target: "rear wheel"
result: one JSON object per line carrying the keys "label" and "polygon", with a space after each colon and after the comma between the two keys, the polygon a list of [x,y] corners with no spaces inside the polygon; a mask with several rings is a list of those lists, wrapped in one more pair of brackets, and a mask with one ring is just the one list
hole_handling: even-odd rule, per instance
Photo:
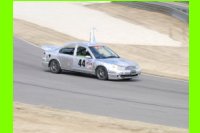
{"label": "rear wheel", "polygon": [[105,67],[101,66],[97,68],[96,71],[96,75],[98,79],[103,80],[107,80],[108,78],[108,73]]}
{"label": "rear wheel", "polygon": [[60,73],[61,72],[61,68],[59,62],[57,60],[53,60],[50,62],[50,66],[48,67],[50,67],[50,71],[53,73]]}

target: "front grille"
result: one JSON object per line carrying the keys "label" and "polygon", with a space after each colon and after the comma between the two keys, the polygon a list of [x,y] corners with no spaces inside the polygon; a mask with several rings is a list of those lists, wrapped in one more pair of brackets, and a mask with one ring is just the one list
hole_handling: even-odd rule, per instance
{"label": "front grille", "polygon": [[121,78],[128,78],[133,77],[138,75],[139,74],[134,74],[132,75],[120,75]]}
{"label": "front grille", "polygon": [[126,67],[126,70],[135,70],[137,68],[134,66],[130,66]]}

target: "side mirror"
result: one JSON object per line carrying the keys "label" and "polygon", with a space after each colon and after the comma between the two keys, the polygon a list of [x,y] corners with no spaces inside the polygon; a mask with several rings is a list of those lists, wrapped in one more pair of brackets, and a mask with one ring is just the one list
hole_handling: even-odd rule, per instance
{"label": "side mirror", "polygon": [[87,59],[92,59],[92,57],[88,55],[84,57]]}

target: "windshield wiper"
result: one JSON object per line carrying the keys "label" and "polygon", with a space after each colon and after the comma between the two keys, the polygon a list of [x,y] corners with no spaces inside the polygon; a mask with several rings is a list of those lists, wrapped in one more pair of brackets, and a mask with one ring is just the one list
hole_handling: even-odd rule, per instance
{"label": "windshield wiper", "polygon": [[109,57],[105,57],[108,58],[120,58],[116,56],[107,56]]}

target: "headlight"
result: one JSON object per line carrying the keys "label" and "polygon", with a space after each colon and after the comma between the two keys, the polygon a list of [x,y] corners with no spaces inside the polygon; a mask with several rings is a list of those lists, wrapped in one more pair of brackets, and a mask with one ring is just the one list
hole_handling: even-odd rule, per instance
{"label": "headlight", "polygon": [[141,68],[140,67],[137,63],[136,68],[137,69]]}
{"label": "headlight", "polygon": [[136,66],[130,66],[126,67],[126,70],[132,70],[139,69],[141,67],[138,65],[134,65]]}
{"label": "headlight", "polygon": [[125,67],[122,66],[112,65],[112,67],[111,67],[113,71],[121,71],[125,70]]}

